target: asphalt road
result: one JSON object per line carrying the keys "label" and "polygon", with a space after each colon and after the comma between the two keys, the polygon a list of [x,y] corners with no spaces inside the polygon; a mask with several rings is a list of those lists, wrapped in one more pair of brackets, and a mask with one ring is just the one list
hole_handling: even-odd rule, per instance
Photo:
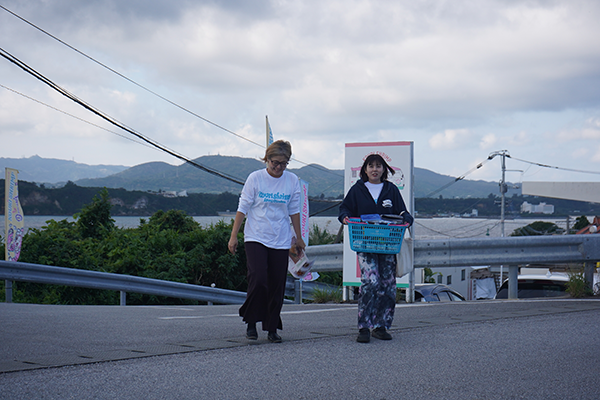
{"label": "asphalt road", "polygon": [[356,305],[284,305],[282,344],[270,344],[262,331],[257,342],[248,342],[244,336],[245,326],[237,315],[238,306],[143,307],[137,306],[53,306],[0,303],[0,399],[359,399],[600,399],[600,300],[564,300],[530,301],[521,300],[399,305],[396,310],[392,341],[373,340],[367,344],[356,343]]}

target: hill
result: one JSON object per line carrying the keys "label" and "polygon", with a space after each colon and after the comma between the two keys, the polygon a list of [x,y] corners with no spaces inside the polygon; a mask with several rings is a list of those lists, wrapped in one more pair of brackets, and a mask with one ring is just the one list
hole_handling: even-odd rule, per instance
{"label": "hill", "polygon": [[[224,192],[239,193],[242,186],[201,170],[189,164],[174,166],[164,163],[153,162],[139,165],[107,177],[94,179],[83,179],[76,182],[79,186],[122,188],[129,190],[176,191],[186,190],[190,193],[220,193]],[[338,198],[343,195],[344,175],[343,170],[330,170],[318,164],[311,164],[298,169],[291,168],[290,171],[309,183],[309,196],[316,197]],[[260,160],[239,157],[214,155],[197,158],[194,162],[222,172],[239,180],[244,181],[250,173],[265,166]],[[436,198],[440,196],[447,198],[481,198],[499,194],[498,183],[482,181],[461,180],[435,194]],[[415,197],[424,197],[456,180],[453,176],[442,175],[422,168],[415,168]],[[520,194],[520,190],[510,190],[509,195]]]}
{"label": "hill", "polygon": [[[240,185],[201,170],[189,164],[184,164],[177,166],[162,162],[150,162],[131,167],[103,165],[92,166],[65,160],[49,159],[34,156],[26,159],[0,158],[0,166],[15,168],[20,171],[19,180],[42,183],[49,187],[55,186],[60,187],[70,180],[80,186],[91,187],[121,188],[133,191],[174,191],[179,192],[185,190],[189,193],[239,193],[241,189]],[[499,195],[498,182],[463,180],[456,182],[454,177],[437,173],[423,168],[415,168],[415,198],[423,198],[433,193],[432,198],[484,198],[490,195]],[[343,170],[330,170],[318,164],[313,164],[290,170],[309,183],[309,193],[311,197],[339,198],[343,193]],[[263,167],[263,163],[256,159],[240,157],[214,155],[200,157],[193,161],[199,164],[224,173],[243,182],[251,172]],[[520,190],[510,190],[507,195],[520,194]]]}
{"label": "hill", "polygon": [[[217,215],[219,211],[236,210],[240,196],[227,192],[217,194],[197,193],[182,197],[169,197],[162,194],[143,191],[130,191],[123,189],[107,189],[111,200],[112,208],[110,213],[114,216],[149,216],[160,210],[180,210],[190,215],[198,216],[207,215]],[[48,188],[25,181],[19,181],[19,198],[25,215],[72,215],[81,211],[82,207],[92,201],[93,197],[99,194],[102,189],[93,187],[82,187],[70,182],[59,188]],[[470,214],[474,208],[480,217],[498,217],[500,210],[497,197],[490,196],[483,198],[415,198],[416,216],[440,216]],[[555,206],[553,217],[571,215],[598,215],[598,204],[579,202],[570,200],[535,198],[527,196],[513,196],[507,199],[507,217],[533,216],[529,214],[520,214],[520,206],[525,200],[531,203],[545,201]],[[310,202],[309,208],[312,215],[333,216],[338,215],[338,207],[328,203],[316,200]],[[4,197],[4,180],[0,178],[0,198]],[[4,204],[0,201],[0,214],[4,213]]]}
{"label": "hill", "polygon": [[74,161],[44,158],[37,156],[33,156],[28,158],[0,158],[0,166],[3,170],[7,167],[19,170],[19,180],[48,184],[50,186],[59,183],[64,183],[86,178],[99,178],[115,174],[127,169],[128,167],[124,166],[106,165],[90,165],[78,163]]}

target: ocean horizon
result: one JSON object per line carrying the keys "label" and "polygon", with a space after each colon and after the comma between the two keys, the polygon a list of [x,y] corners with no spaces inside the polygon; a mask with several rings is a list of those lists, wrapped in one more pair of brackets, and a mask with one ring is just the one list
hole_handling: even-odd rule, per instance
{"label": "ocean horizon", "polygon": [[[417,217],[411,230],[412,236],[417,239],[477,238],[482,237],[501,237],[502,225],[500,218],[461,218],[455,217],[421,218]],[[528,218],[508,219],[504,220],[504,236],[509,236],[514,230],[538,221],[552,222],[561,228],[566,229],[568,219],[561,217],[540,216]],[[336,217],[315,216],[310,218],[309,223],[311,228],[316,225],[320,229],[336,235],[341,225]],[[25,215],[25,229],[42,229],[49,220],[74,220],[72,216],[29,216]],[[142,218],[148,221],[149,217],[129,216],[113,216],[116,226],[127,229],[138,227]],[[234,218],[230,216],[196,216],[192,218],[205,228],[220,221],[228,223]],[[4,217],[0,217],[0,235],[4,236]],[[572,227],[575,222],[575,218],[571,217],[569,223]]]}

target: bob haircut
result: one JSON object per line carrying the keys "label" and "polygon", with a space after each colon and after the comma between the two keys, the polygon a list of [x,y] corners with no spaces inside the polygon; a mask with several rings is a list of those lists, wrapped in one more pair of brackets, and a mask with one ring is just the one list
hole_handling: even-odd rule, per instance
{"label": "bob haircut", "polygon": [[267,147],[264,158],[261,161],[266,162],[273,157],[278,156],[284,156],[289,161],[292,155],[292,151],[291,144],[287,141],[281,140],[277,140]]}
{"label": "bob haircut", "polygon": [[360,172],[360,176],[362,180],[366,182],[369,181],[366,171],[367,166],[373,162],[381,164],[384,168],[381,178],[381,182],[382,182],[388,179],[388,172],[394,176],[395,172],[386,162],[379,154],[370,154],[365,160],[361,168]]}

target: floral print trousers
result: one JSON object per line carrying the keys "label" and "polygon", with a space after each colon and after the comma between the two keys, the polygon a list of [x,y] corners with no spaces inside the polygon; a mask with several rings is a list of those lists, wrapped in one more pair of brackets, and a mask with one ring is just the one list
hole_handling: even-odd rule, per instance
{"label": "floral print trousers", "polygon": [[396,268],[397,262],[395,254],[381,254],[357,252],[358,261],[361,272],[361,285],[359,290],[358,309],[358,329],[367,328],[372,329],[382,327],[386,329],[390,329],[393,321],[396,299]]}

